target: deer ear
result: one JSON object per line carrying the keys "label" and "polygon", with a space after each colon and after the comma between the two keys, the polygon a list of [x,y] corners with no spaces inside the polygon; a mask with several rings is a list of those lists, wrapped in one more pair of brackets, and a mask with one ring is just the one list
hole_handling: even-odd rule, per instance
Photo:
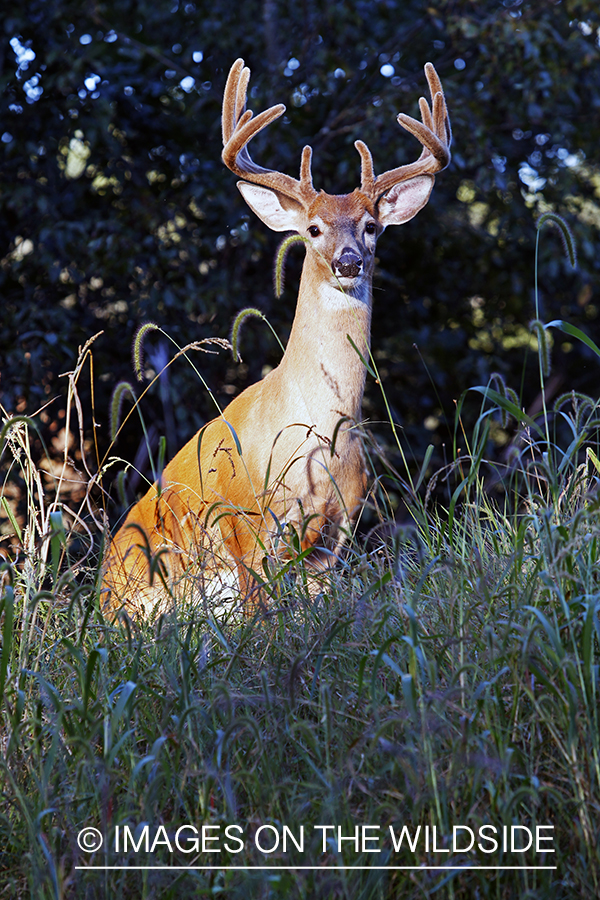
{"label": "deer ear", "polygon": [[301,204],[293,198],[273,189],[242,181],[236,184],[245,201],[252,210],[271,230],[279,232],[300,231],[302,218],[304,210]]}
{"label": "deer ear", "polygon": [[378,204],[378,217],[382,226],[403,224],[411,219],[425,206],[429,198],[434,182],[433,176],[427,175],[421,175],[395,185],[383,195]]}

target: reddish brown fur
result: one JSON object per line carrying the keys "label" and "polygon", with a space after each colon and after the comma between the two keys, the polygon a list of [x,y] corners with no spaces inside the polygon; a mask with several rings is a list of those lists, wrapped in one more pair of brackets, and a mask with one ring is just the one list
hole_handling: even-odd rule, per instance
{"label": "reddish brown fur", "polygon": [[365,465],[359,430],[371,326],[371,287],[376,239],[387,225],[407,222],[427,201],[435,173],[448,164],[450,132],[439,78],[430,64],[425,68],[433,97],[433,114],[422,106],[424,125],[403,115],[401,121],[426,147],[418,161],[375,178],[369,150],[357,141],[362,161],[362,188],[342,196],[315,192],[310,174],[310,147],[303,151],[300,181],[255,165],[246,150],[250,139],[285,110],[278,105],[252,119],[244,110],[249,72],[238,59],[230,71],[223,103],[224,162],[246,180],[238,185],[248,204],[275,231],[295,231],[306,237],[306,253],[291,336],[280,365],[233,400],[222,413],[192,438],[166,467],[160,479],[133,508],[110,544],[103,584],[109,604],[114,610],[123,604],[133,613],[164,607],[169,597],[190,591],[206,596],[205,582],[233,568],[248,611],[265,597],[257,592],[253,572],[261,574],[263,556],[285,557],[290,527],[299,535],[302,550],[312,550],[307,563],[316,572],[334,564],[366,491]]}

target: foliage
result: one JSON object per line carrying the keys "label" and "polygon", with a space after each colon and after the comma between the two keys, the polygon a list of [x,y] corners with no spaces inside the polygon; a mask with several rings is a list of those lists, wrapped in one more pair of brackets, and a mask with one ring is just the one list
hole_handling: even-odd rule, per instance
{"label": "foliage", "polygon": [[[594,898],[599,894],[600,729],[598,719],[600,530],[597,374],[598,169],[592,163],[599,136],[598,14],[592,2],[362,3],[245,4],[32,2],[4,17],[1,221],[3,306],[0,327],[3,412],[0,503],[3,531],[19,538],[20,557],[0,565],[0,822],[2,886],[15,897],[186,897],[207,895],[311,897]],[[432,57],[446,88],[456,136],[453,168],[439,177],[429,207],[402,232],[386,234],[381,244],[370,382],[365,407],[374,424],[374,484],[363,521],[371,536],[352,542],[346,562],[309,602],[301,562],[264,570],[274,602],[268,615],[248,622],[197,603],[145,624],[106,620],[99,600],[100,465],[110,447],[109,415],[122,457],[132,461],[141,435],[159,461],[179,446],[222,403],[279,358],[280,348],[259,317],[243,316],[242,365],[202,352],[243,309],[260,310],[283,339],[291,319],[300,258],[292,248],[282,304],[275,303],[270,282],[274,243],[246,212],[220,159],[219,105],[226,70],[239,54],[252,66],[255,107],[286,99],[288,118],[257,143],[256,158],[293,172],[305,140],[315,146],[317,181],[329,190],[349,190],[359,173],[353,138],[369,142],[379,171],[410,158],[411,143],[393,122],[399,107],[411,113],[424,84],[422,63]],[[374,870],[372,855],[310,844],[310,862],[363,864],[369,871],[83,871],[77,865],[140,861],[139,855],[87,855],[76,845],[79,829],[94,825],[112,844],[117,826],[164,828],[168,837],[183,823],[222,825],[236,822],[252,837],[261,825],[338,824],[348,836],[356,825],[437,827],[440,846],[448,846],[454,825],[554,825],[555,869],[511,872]],[[537,230],[550,214],[574,234],[580,267],[573,273],[551,229]],[[416,855],[406,847],[381,864],[449,863],[449,854]],[[138,407],[112,390],[133,379],[127,348],[133,337]],[[234,863],[282,865],[286,856],[266,857],[249,847]],[[490,863],[478,852],[451,861]],[[150,861],[172,863],[163,846]],[[534,238],[541,274],[532,278]]]}
{"label": "foliage", "polygon": [[[397,529],[370,554],[355,545],[342,570],[329,575],[318,598],[307,598],[301,564],[271,571],[272,608],[252,621],[214,610],[203,598],[149,623],[111,622],[102,615],[97,566],[77,571],[60,555],[68,551],[58,517],[19,568],[3,565],[0,668],[0,821],[2,882],[14,897],[226,897],[395,898],[596,898],[599,890],[600,724],[598,716],[600,641],[600,520],[597,404],[579,394],[562,397],[555,412],[567,420],[574,440],[562,447],[553,433],[550,453],[543,425],[524,430],[500,506],[483,490],[482,459],[492,412],[518,410],[506,394],[483,390],[483,407],[469,440],[470,456],[454,460],[462,478],[447,509],[414,501],[414,527]],[[448,852],[457,825],[473,829],[550,826],[554,854],[498,852]],[[393,850],[388,828],[398,836],[405,825],[411,834],[436,827],[436,847]],[[254,843],[264,825],[263,848],[287,825],[297,842],[305,829],[305,849],[261,853]],[[377,844],[339,843],[334,829],[323,844],[320,825],[335,825],[350,839],[362,825],[379,826]],[[189,845],[190,829],[175,836],[184,825],[211,827],[213,854]],[[91,853],[79,848],[76,837],[91,826],[104,835],[104,849]],[[23,446],[26,422],[16,418],[4,430]],[[36,475],[33,463],[15,447],[14,455],[33,485]],[[224,828],[239,825],[245,846],[224,840]],[[446,871],[399,869],[423,865],[458,867]],[[543,866],[510,872],[488,868],[498,866]],[[125,827],[141,848],[124,847]]]}
{"label": "foliage", "polygon": [[[127,348],[138,327],[150,318],[180,345],[225,333],[241,308],[259,307],[284,342],[291,321],[302,250],[292,250],[284,298],[276,302],[270,281],[275,239],[249,214],[220,158],[220,100],[226,72],[234,58],[243,55],[252,68],[252,102],[257,110],[284,99],[288,116],[257,141],[256,157],[268,165],[295,173],[302,144],[313,143],[317,186],[339,192],[356,186],[359,166],[353,140],[360,136],[372,147],[378,171],[415,157],[418,147],[394,122],[399,109],[415,114],[417,97],[425,90],[423,62],[434,60],[446,88],[455,134],[453,166],[439,177],[429,207],[401,231],[394,229],[380,241],[373,346],[395,420],[402,427],[410,467],[420,466],[427,441],[434,445],[433,465],[444,462],[454,401],[465,388],[497,372],[520,389],[526,409],[537,403],[533,357],[522,374],[522,347],[535,346],[526,326],[532,316],[531,249],[537,215],[550,211],[568,218],[581,251],[576,274],[556,251],[556,238],[549,233],[541,243],[540,319],[560,318],[586,330],[597,325],[599,173],[593,161],[599,141],[600,74],[597,5],[591,2],[442,2],[431,8],[416,2],[247,2],[240,6],[175,0],[76,3],[72,0],[34,0],[4,16],[0,74],[2,122],[0,210],[2,315],[0,319],[1,400],[6,411],[32,414],[66,387],[59,374],[72,368],[78,347],[102,329],[94,347],[94,422],[85,421],[86,434],[97,442],[99,461],[109,446],[109,398],[117,382],[132,378]],[[144,412],[152,440],[165,433],[170,457],[213,412],[211,399],[198,396],[195,374],[179,363],[169,368]],[[202,371],[221,405],[281,358],[277,341],[258,319],[244,329],[242,365],[223,353],[202,359]],[[561,337],[548,390],[556,394],[562,383],[596,394],[597,386],[588,350]],[[388,429],[379,388],[369,381],[364,411],[395,463],[400,462]],[[172,353],[158,334],[148,339],[147,372],[159,372]],[[143,436],[132,418],[119,437],[119,454],[132,461]],[[63,427],[54,403],[36,420],[48,440]],[[488,452],[500,458],[510,435],[497,428]],[[79,388],[87,410],[91,387],[82,377]],[[138,467],[151,472],[141,453]]]}

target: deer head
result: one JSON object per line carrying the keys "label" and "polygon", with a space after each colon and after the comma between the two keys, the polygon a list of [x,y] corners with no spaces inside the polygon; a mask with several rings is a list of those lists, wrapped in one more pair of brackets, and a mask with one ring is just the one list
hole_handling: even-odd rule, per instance
{"label": "deer head", "polygon": [[405,114],[398,115],[398,122],[421,141],[423,151],[416,161],[375,176],[372,155],[362,140],[354,142],[361,159],[361,186],[349,194],[332,195],[314,188],[311,172],[312,148],[306,145],[302,153],[299,179],[258,165],[250,157],[248,145],[252,138],[285,112],[284,104],[275,105],[256,116],[245,107],[250,72],[241,58],[231,68],[224,94],[222,119],[223,139],[222,159],[230,170],[244,179],[237,184],[247,204],[268,227],[279,232],[295,231],[307,240],[309,256],[322,277],[345,290],[354,288],[372,277],[375,245],[378,237],[388,225],[398,225],[409,221],[428,201],[436,174],[447,166],[450,160],[451,130],[441,83],[432,63],[427,63],[425,69],[432,100],[432,110],[424,97],[419,101],[422,123]]}

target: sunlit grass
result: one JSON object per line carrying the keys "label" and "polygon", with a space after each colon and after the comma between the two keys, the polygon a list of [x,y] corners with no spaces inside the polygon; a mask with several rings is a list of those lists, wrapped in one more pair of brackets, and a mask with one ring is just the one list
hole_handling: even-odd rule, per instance
{"label": "sunlit grass", "polygon": [[[484,491],[483,458],[476,452],[486,417],[483,412],[449,508],[415,502],[415,522],[371,550],[352,547],[344,565],[331,575],[317,599],[309,600],[301,579],[288,579],[271,611],[252,620],[216,617],[202,606],[189,605],[152,623],[108,622],[100,606],[95,566],[75,576],[59,557],[65,536],[50,532],[45,556],[33,548],[22,565],[4,567],[0,677],[2,728],[2,880],[13,897],[184,897],[197,895],[331,897],[565,897],[598,895],[600,747],[598,714],[600,505],[597,498],[596,407],[588,404],[586,415],[565,411],[579,429],[570,458],[556,448],[549,462],[541,439],[523,444],[506,479],[520,495],[519,505],[493,503]],[[553,853],[450,853],[453,825],[553,826]],[[161,825],[172,842],[180,825],[241,826],[245,844],[241,853],[227,852],[220,831],[219,854],[170,852],[164,839],[153,852],[114,852],[116,827],[143,838],[147,823],[150,847]],[[306,836],[302,853],[288,840],[288,853],[260,854],[253,842],[258,828],[265,824]],[[403,827],[437,828],[437,848],[393,851],[388,829]],[[380,826],[377,855],[347,840],[338,854],[337,831],[327,831],[326,853],[317,826],[332,824],[353,837],[356,825]],[[469,865],[554,865],[554,870],[376,870],[372,866]],[[216,871],[75,870],[77,865],[140,865],[221,865]],[[80,829],[94,825],[106,837],[104,851],[87,855],[76,846]],[[231,871],[225,866],[318,865],[313,871]],[[368,866],[367,870],[326,870],[340,864]],[[267,846],[275,831],[261,833]]]}
{"label": "sunlit grass", "polygon": [[[594,898],[600,895],[600,532],[598,402],[578,394],[565,394],[536,421],[522,413],[515,393],[498,377],[472,390],[482,404],[473,428],[463,424],[464,397],[457,406],[454,459],[440,472],[428,473],[426,456],[418,476],[380,475],[368,501],[380,520],[367,541],[352,540],[342,564],[323,579],[321,592],[311,598],[302,561],[264,569],[270,608],[249,619],[197,597],[148,622],[105,616],[100,599],[100,548],[92,530],[93,504],[68,517],[59,493],[48,503],[28,438],[33,423],[18,416],[2,426],[8,472],[20,471],[26,499],[23,520],[4,502],[23,550],[18,560],[2,563],[0,611],[0,897],[75,898],[297,897],[302,898]],[[486,462],[491,426],[497,418],[513,436],[502,467]],[[503,842],[517,826],[552,838],[521,853]],[[480,836],[483,826],[494,826],[499,845],[493,852],[484,840],[462,853],[467,827]],[[105,844],[94,853],[80,848],[77,835],[89,826],[98,829]],[[411,520],[399,527],[392,518],[389,494],[401,495]],[[195,847],[183,825],[205,830],[205,844]],[[87,551],[71,557],[73,535]],[[410,841],[394,846],[405,825]],[[536,323],[541,354],[545,326]]]}

